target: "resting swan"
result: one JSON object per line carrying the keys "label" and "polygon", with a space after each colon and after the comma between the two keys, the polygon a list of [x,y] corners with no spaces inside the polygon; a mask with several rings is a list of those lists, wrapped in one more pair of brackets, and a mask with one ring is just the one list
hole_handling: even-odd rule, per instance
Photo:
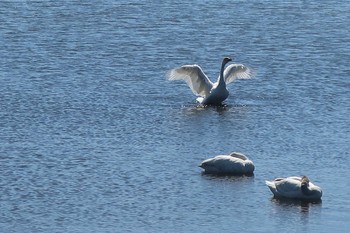
{"label": "resting swan", "polygon": [[316,200],[322,198],[322,192],[321,188],[317,186],[310,182],[309,178],[306,176],[301,177],[297,177],[293,176],[294,177],[282,178],[277,178],[272,181],[266,181],[266,184],[269,188],[276,198],[288,198],[306,200]]}
{"label": "resting swan", "polygon": [[252,174],[255,168],[253,162],[250,160],[244,155],[240,153],[234,152],[233,152],[229,155],[218,155],[213,158],[210,158],[203,161],[199,166],[205,170],[205,173],[212,174],[232,174],[239,175],[248,174]]}
{"label": "resting swan", "polygon": [[232,82],[236,79],[248,79],[252,77],[252,70],[249,68],[241,64],[230,64],[225,70],[225,65],[233,59],[225,57],[222,62],[220,73],[218,80],[214,83],[210,81],[199,65],[184,65],[178,68],[173,69],[168,72],[167,75],[168,80],[185,80],[188,85],[191,89],[194,94],[198,96],[197,100],[200,104],[205,105],[219,105],[228,97],[229,93],[226,87],[226,85]]}

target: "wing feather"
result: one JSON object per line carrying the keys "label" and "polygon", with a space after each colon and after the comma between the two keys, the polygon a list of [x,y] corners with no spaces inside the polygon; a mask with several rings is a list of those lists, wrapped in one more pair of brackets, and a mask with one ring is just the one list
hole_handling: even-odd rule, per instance
{"label": "wing feather", "polygon": [[278,192],[280,194],[286,197],[295,197],[299,195],[300,195],[300,182],[297,178],[299,177],[291,177],[275,182],[276,189]]}
{"label": "wing feather", "polygon": [[213,86],[213,84],[205,74],[199,65],[185,65],[171,70],[167,73],[167,79],[170,80],[182,80],[186,81],[186,82],[191,89],[194,94],[199,96],[206,97],[210,92]]}
{"label": "wing feather", "polygon": [[224,75],[225,83],[228,84],[232,82],[236,79],[249,79],[253,77],[254,75],[254,73],[252,69],[242,64],[232,64],[228,66],[227,66],[225,70],[224,71]]}

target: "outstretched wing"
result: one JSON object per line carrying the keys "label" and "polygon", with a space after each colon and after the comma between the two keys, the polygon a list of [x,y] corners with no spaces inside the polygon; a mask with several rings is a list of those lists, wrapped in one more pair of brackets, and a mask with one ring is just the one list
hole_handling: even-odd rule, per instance
{"label": "outstretched wing", "polygon": [[241,64],[232,64],[228,66],[227,66],[225,70],[224,71],[224,79],[226,84],[228,84],[232,82],[236,79],[249,79],[253,77],[253,70],[250,68]]}
{"label": "outstretched wing", "polygon": [[167,73],[167,79],[170,80],[185,80],[188,85],[191,89],[194,94],[200,96],[205,97],[209,94],[213,84],[204,73],[199,65],[185,65],[171,70]]}

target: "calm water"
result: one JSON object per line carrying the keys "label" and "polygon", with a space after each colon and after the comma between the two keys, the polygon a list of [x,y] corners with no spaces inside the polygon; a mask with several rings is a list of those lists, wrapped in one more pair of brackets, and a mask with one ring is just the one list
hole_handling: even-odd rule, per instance
{"label": "calm water", "polygon": [[[350,159],[350,67],[350,1],[297,1],[289,2],[273,1],[193,1],[186,3],[179,1],[151,1],[147,2],[99,0],[93,1],[0,1],[0,232],[278,232],[343,232],[350,227],[349,173]],[[184,82],[166,82],[164,75],[168,69],[185,64],[199,63],[209,76],[216,79],[222,58],[227,55],[234,56],[237,62],[249,65],[258,72],[253,80],[239,80],[229,86],[231,94],[226,101],[226,108],[196,108],[195,97]],[[324,189],[322,203],[283,202],[275,200],[263,181],[277,177],[304,174]],[[255,177],[215,177],[202,175],[198,164],[207,157],[237,151],[247,154],[254,162],[256,167]]]}

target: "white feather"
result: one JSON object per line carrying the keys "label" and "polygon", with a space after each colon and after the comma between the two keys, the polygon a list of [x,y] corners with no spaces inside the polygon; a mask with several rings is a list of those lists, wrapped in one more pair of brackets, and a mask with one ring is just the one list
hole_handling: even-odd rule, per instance
{"label": "white feather", "polygon": [[[233,64],[224,69],[225,65],[232,60],[226,56],[223,60],[218,81],[214,83],[210,81],[199,65],[186,65],[170,70],[166,75],[168,80],[184,80],[188,85],[196,96],[198,96],[197,101],[203,105],[212,104],[219,105],[228,97],[229,93],[226,87],[226,85],[232,82],[236,79],[248,79],[252,77],[253,73],[251,69],[241,64]],[[221,79],[221,74],[223,74]]]}
{"label": "white feather", "polygon": [[228,66],[227,66],[225,70],[224,71],[224,75],[225,83],[228,84],[232,82],[237,79],[249,79],[253,77],[253,73],[252,69],[242,64],[232,64]]}
{"label": "white feather", "polygon": [[195,64],[196,65],[185,65],[178,68],[173,69],[168,72],[167,75],[168,80],[182,80],[186,81],[186,82],[191,89],[192,91],[195,95],[205,97],[210,94],[210,90],[212,89],[213,85],[213,84],[205,74],[201,68],[201,67]]}
{"label": "white feather", "polygon": [[265,182],[266,184],[274,195],[275,197],[280,198],[286,198],[301,199],[305,200],[310,199],[320,199],[322,195],[322,191],[320,187],[317,186],[310,182],[308,184],[308,189],[313,193],[309,195],[304,194],[301,189],[302,179],[302,177],[291,176],[293,177],[281,178],[277,178],[272,181],[267,181]]}
{"label": "white feather", "polygon": [[234,152],[229,155],[218,155],[212,158],[207,159],[202,162],[199,166],[204,169],[206,173],[213,174],[235,174],[239,175],[246,174],[252,174],[255,168],[253,162],[250,160],[244,155],[240,153]]}

